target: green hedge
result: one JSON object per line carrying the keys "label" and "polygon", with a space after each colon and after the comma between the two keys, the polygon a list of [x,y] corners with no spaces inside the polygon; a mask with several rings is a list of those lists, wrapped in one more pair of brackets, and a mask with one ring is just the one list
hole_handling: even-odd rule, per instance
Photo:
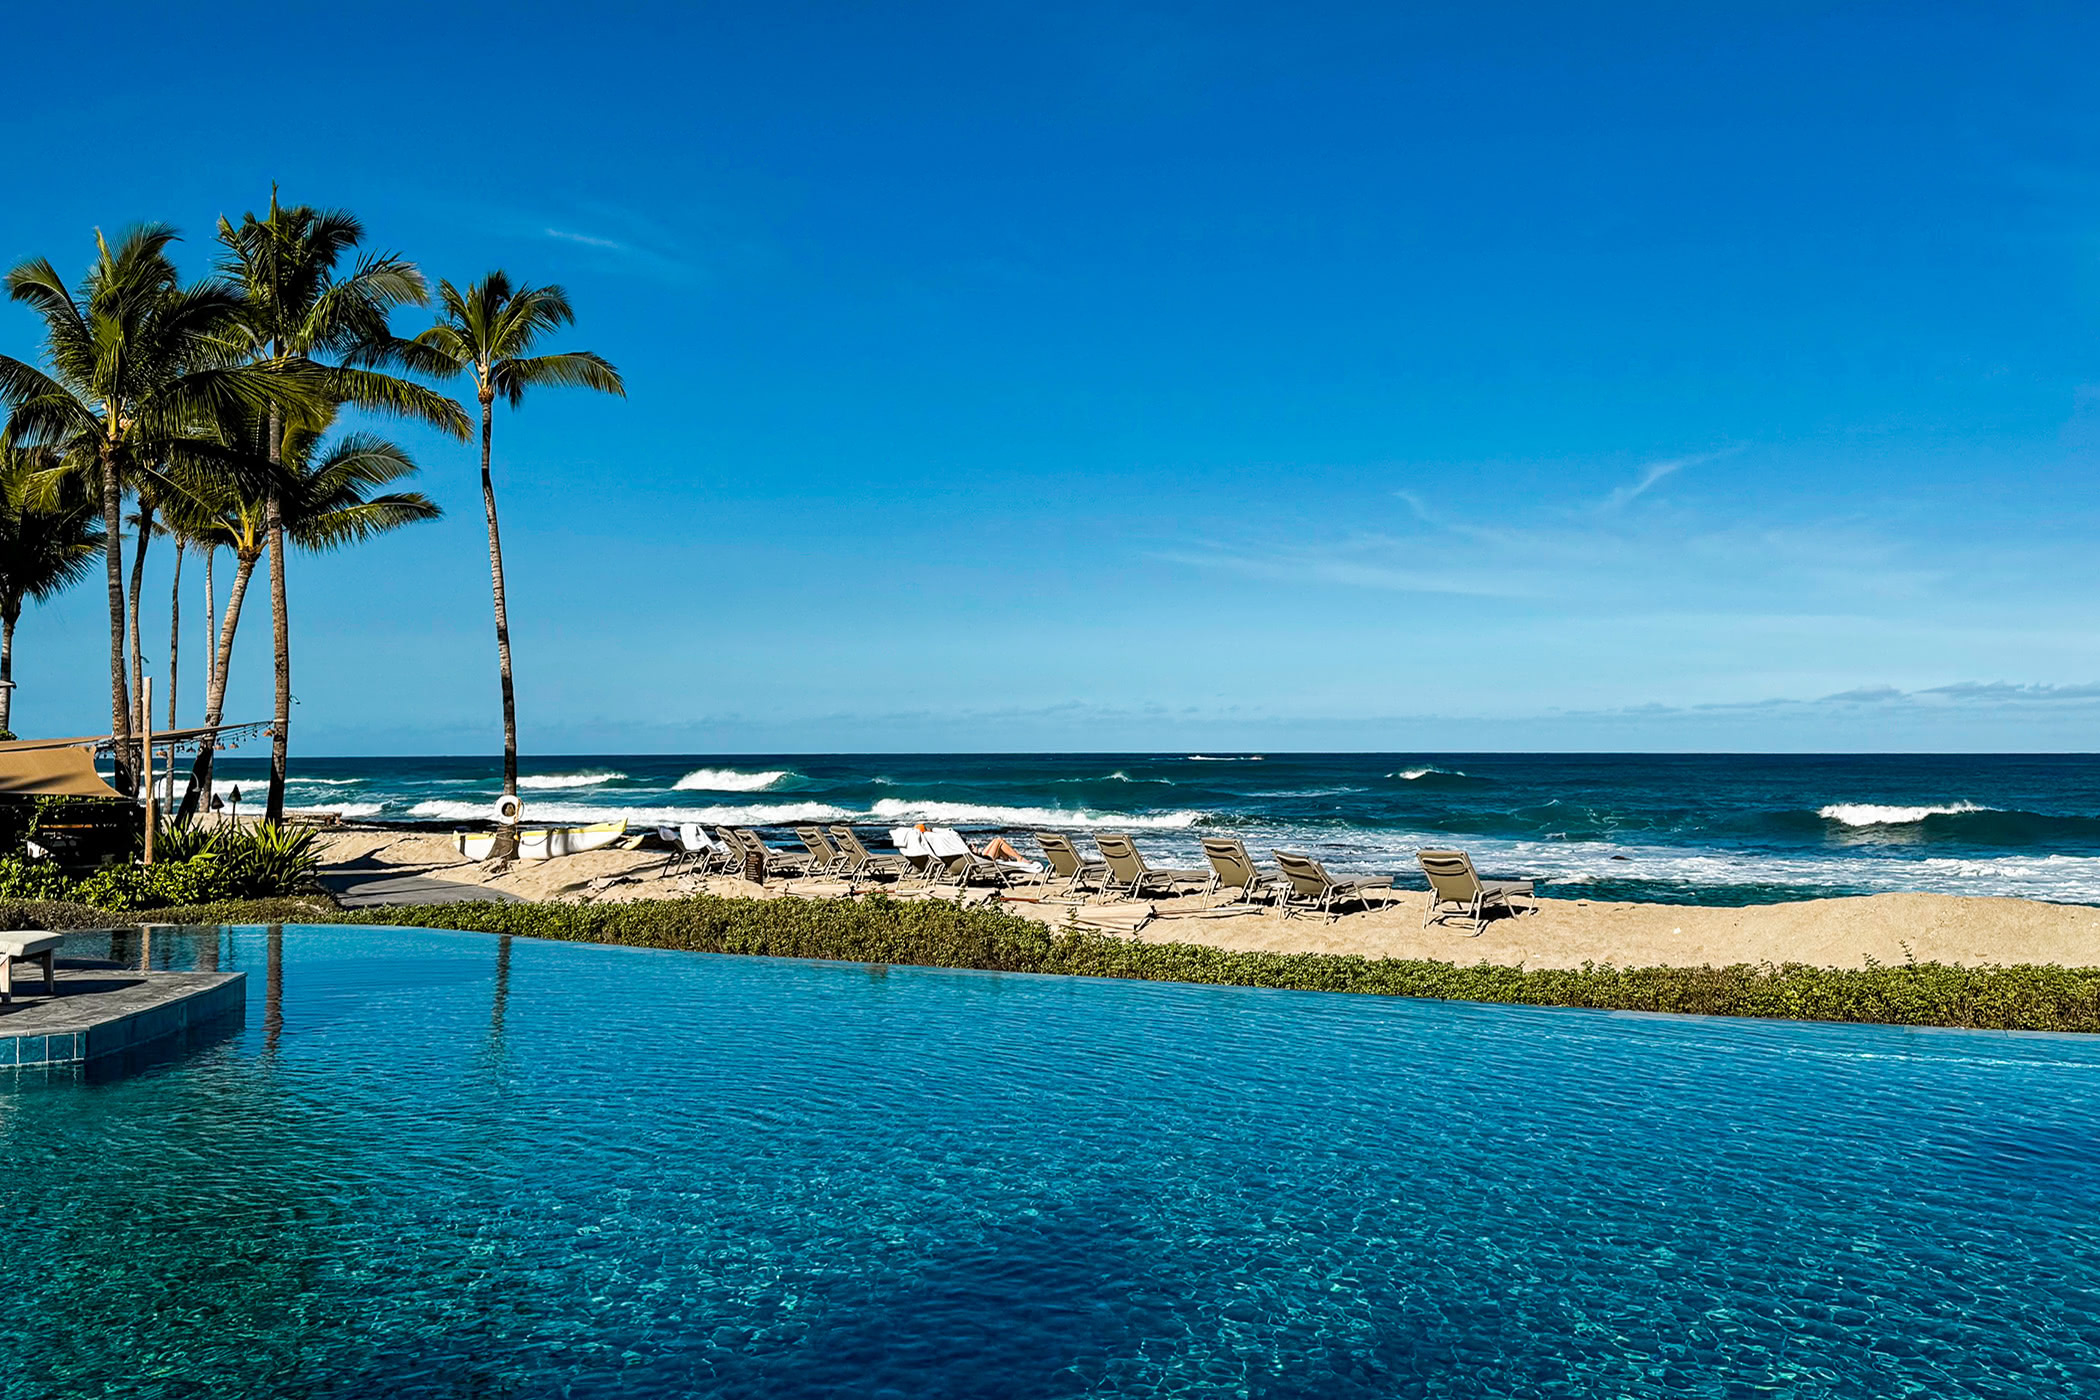
{"label": "green hedge", "polygon": [[2100,1032],[2100,970],[2027,965],[1971,968],[1934,963],[1841,970],[1794,965],[1769,966],[1540,969],[1307,953],[1237,952],[1190,944],[1152,944],[1091,932],[1054,932],[1037,922],[993,909],[932,902],[696,898],[595,905],[474,903],[347,912],[334,916],[345,922],[498,932],[533,937],[727,953],[1416,997],[1544,1006],[2000,1029]]}
{"label": "green hedge", "polygon": [[[203,904],[158,907],[147,912],[151,922],[158,924],[193,925],[239,925],[297,923],[325,923],[342,919],[342,913],[324,897],[291,897],[259,900],[221,901]],[[139,911],[113,910],[72,901],[0,897],[0,930],[42,929],[68,931],[137,927],[140,923]]]}
{"label": "green hedge", "polygon": [[[2026,965],[1969,968],[1932,963],[1836,970],[1797,965],[1771,966],[1540,969],[1304,953],[1236,952],[1189,944],[1151,944],[1090,932],[1060,932],[1001,910],[934,902],[695,898],[606,904],[478,903],[340,911],[318,901],[283,900],[155,911],[156,921],[188,923],[327,922],[448,929],[707,952],[1416,997],[1544,1006],[1998,1029],[2100,1032],[2100,969]],[[0,904],[0,927],[109,928],[110,914],[73,904]]]}

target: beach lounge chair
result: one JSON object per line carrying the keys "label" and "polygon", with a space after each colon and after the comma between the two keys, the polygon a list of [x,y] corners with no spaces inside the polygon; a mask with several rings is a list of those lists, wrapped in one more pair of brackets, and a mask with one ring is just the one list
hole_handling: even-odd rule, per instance
{"label": "beach lounge chair", "polygon": [[741,835],[735,830],[726,826],[715,828],[715,851],[713,859],[724,874],[741,875],[745,867],[747,855],[747,847]]}
{"label": "beach lounge chair", "polygon": [[1109,870],[1105,887],[1111,891],[1120,890],[1135,898],[1142,897],[1147,886],[1155,886],[1165,893],[1176,893],[1175,885],[1208,886],[1213,875],[1207,870],[1160,869],[1149,867],[1128,835],[1104,832],[1095,834],[1094,841]]}
{"label": "beach lounge chair", "polygon": [[738,828],[748,847],[753,847],[765,856],[768,870],[791,876],[808,874],[814,864],[812,853],[768,845],[754,829]]}
{"label": "beach lounge chair", "polygon": [[1481,880],[1465,852],[1428,850],[1417,852],[1417,858],[1431,888],[1423,926],[1458,919],[1468,921],[1475,932],[1483,927],[1488,911],[1499,906],[1513,913],[1522,912],[1510,900],[1520,897],[1530,901],[1530,912],[1538,912],[1534,880]]}
{"label": "beach lounge chair", "polygon": [[799,826],[794,828],[797,838],[809,854],[809,874],[819,876],[834,874],[839,869],[844,856],[826,840],[820,828],[813,826]]}
{"label": "beach lounge chair", "polygon": [[889,835],[893,846],[898,850],[910,876],[932,880],[940,868],[931,849],[927,833],[913,825],[890,829]]}
{"label": "beach lounge chair", "polygon": [[1200,841],[1211,868],[1211,878],[1205,894],[1214,894],[1221,890],[1237,890],[1237,901],[1252,905],[1268,900],[1280,900],[1291,886],[1281,877],[1260,871],[1240,839],[1231,837],[1205,837]]}
{"label": "beach lounge chair", "polygon": [[959,833],[952,829],[935,829],[924,834],[933,866],[933,877],[937,880],[952,879],[961,887],[973,879],[983,879],[1002,887],[1010,883],[1014,872],[1006,866],[985,857],[973,849]]}
{"label": "beach lounge chair", "polygon": [[1035,832],[1033,838],[1044,852],[1051,871],[1051,878],[1064,881],[1061,893],[1069,894],[1076,890],[1083,896],[1090,881],[1106,882],[1109,869],[1104,861],[1084,861],[1069,837],[1054,832]]}
{"label": "beach lounge chair", "polygon": [[767,846],[755,830],[740,827],[732,832],[742,843],[745,849],[755,852],[764,862],[764,868],[768,874],[776,873],[787,876],[805,873],[809,864],[806,857]]}
{"label": "beach lounge chair", "polygon": [[696,823],[685,823],[675,827],[659,828],[659,834],[666,837],[676,848],[676,852],[668,864],[667,873],[674,874],[688,869],[704,874],[723,857],[724,853],[703,827]]}
{"label": "beach lounge chair", "polygon": [[1272,853],[1290,889],[1284,901],[1284,914],[1288,917],[1297,906],[1316,910],[1330,922],[1338,918],[1340,906],[1352,901],[1369,906],[1368,893],[1383,890],[1389,904],[1394,882],[1392,877],[1336,877],[1330,874],[1319,861],[1307,855],[1276,850]]}
{"label": "beach lounge chair", "polygon": [[900,878],[910,873],[910,867],[901,857],[875,854],[868,851],[849,826],[835,825],[829,829],[830,836],[844,857],[841,871],[850,881],[866,877],[883,877]]}

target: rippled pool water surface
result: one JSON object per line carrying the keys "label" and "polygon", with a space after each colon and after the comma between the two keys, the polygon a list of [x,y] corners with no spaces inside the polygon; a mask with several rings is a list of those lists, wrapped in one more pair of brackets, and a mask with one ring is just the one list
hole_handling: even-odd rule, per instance
{"label": "rippled pool water surface", "polygon": [[289,928],[156,940],[156,956],[247,970],[247,1022],[175,1059],[105,1082],[0,1082],[0,1387],[9,1395],[1439,1396],[2100,1395],[2100,1043],[2072,1038],[1634,1017],[1323,995],[738,959],[417,931]]}

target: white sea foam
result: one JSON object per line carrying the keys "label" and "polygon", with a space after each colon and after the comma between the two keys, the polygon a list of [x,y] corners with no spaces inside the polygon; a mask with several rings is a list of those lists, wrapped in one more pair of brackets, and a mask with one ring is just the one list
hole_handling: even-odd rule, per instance
{"label": "white sea foam", "polygon": [[384,804],[375,802],[353,802],[349,803],[334,803],[317,806],[287,806],[286,813],[313,814],[330,813],[346,818],[355,819],[379,816],[384,809]]}
{"label": "white sea foam", "polygon": [[766,790],[773,787],[791,775],[788,770],[770,770],[752,773],[726,769],[711,769],[703,768],[687,773],[674,784],[675,791],[757,792]]}
{"label": "white sea foam", "polygon": [[522,790],[563,790],[596,786],[626,778],[627,774],[607,769],[586,772],[563,774],[522,776],[518,779],[518,787]]}
{"label": "white sea foam", "polygon": [[878,822],[942,822],[963,825],[994,825],[1015,827],[1076,828],[1118,828],[1176,830],[1192,827],[1206,815],[1195,810],[1145,814],[1098,813],[1093,811],[894,799],[883,799],[876,802],[867,817]]}
{"label": "white sea foam", "polygon": [[1454,770],[1444,770],[1434,767],[1423,767],[1387,774],[1387,778],[1395,778],[1408,781],[1415,781],[1433,775],[1460,777],[1468,776],[1462,772]]}
{"label": "white sea foam", "polygon": [[1220,762],[1242,762],[1263,761],[1264,756],[1258,755],[1234,756],[1213,756],[1198,754],[1187,756],[1187,761]]}
{"label": "white sea foam", "polygon": [[[692,821],[746,825],[768,825],[815,821],[849,821],[865,815],[823,803],[759,804],[744,806],[618,806],[556,801],[531,801],[523,803],[523,819],[528,823],[564,823],[587,824],[624,819],[634,825],[669,825]],[[494,799],[493,793],[486,801],[428,800],[416,804],[407,815],[421,820],[490,821]]]}
{"label": "white sea foam", "polygon": [[1899,825],[1915,823],[1935,815],[1948,815],[1997,810],[1964,801],[1947,805],[1923,806],[1905,806],[1866,804],[1830,804],[1819,809],[1818,815],[1827,820],[1833,820],[1852,827]]}

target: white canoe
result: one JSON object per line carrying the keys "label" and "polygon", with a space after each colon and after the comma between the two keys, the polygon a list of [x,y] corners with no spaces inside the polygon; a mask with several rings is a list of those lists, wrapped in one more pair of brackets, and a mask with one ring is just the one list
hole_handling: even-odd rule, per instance
{"label": "white canoe", "polygon": [[[535,861],[597,849],[610,845],[626,834],[627,822],[621,820],[577,827],[537,828],[520,830],[518,859]],[[493,854],[496,838],[495,832],[454,832],[454,843],[457,850],[469,860],[486,860]]]}

